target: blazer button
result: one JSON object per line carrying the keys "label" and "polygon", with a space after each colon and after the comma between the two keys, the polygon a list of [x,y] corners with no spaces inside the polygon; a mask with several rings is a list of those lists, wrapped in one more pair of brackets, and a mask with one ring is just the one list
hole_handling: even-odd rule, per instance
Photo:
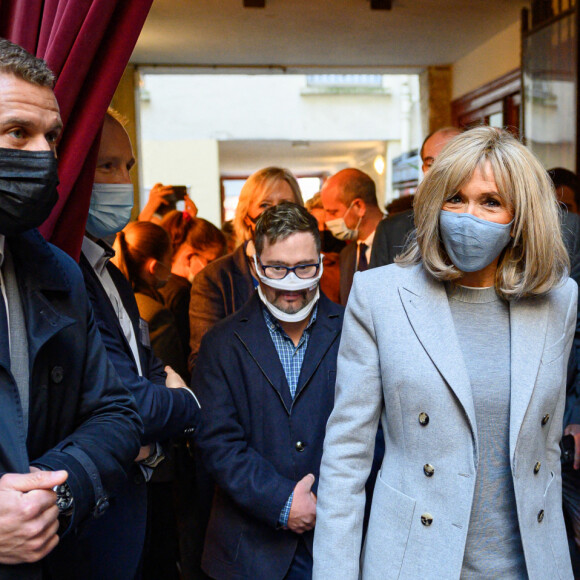
{"label": "blazer button", "polygon": [[550,414],[545,414],[542,419],[541,421],[541,425],[544,426],[547,424],[550,418]]}
{"label": "blazer button", "polygon": [[540,470],[541,466],[541,462],[537,461],[535,465],[533,470],[534,474],[537,474]]}
{"label": "blazer button", "polygon": [[541,523],[543,521],[544,517],[544,510],[540,510],[537,517],[538,522]]}
{"label": "blazer button", "polygon": [[295,447],[298,452],[303,452],[305,448],[305,444],[303,442],[299,441],[297,443],[296,441]]}
{"label": "blazer button", "polygon": [[195,431],[195,427],[188,427],[184,429],[183,434],[184,436],[188,436],[193,434]]}
{"label": "blazer button", "polygon": [[429,527],[433,522],[433,517],[430,513],[425,513],[421,515],[421,522],[424,526]]}
{"label": "blazer button", "polygon": [[61,383],[64,377],[64,372],[62,367],[60,366],[56,366],[52,368],[51,373],[51,379],[55,384]]}
{"label": "blazer button", "polygon": [[424,412],[421,412],[419,415],[419,423],[423,426],[427,426],[430,420],[428,414]]}
{"label": "blazer button", "polygon": [[424,474],[428,477],[432,477],[434,473],[434,467],[430,464],[425,464],[423,468]]}

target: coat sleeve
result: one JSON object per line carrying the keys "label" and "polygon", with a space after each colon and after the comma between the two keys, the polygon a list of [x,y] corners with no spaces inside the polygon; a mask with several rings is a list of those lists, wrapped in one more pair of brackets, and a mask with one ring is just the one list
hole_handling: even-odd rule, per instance
{"label": "coat sleeve", "polygon": [[120,340],[117,320],[112,320],[101,306],[96,293],[100,289],[92,287],[85,276],[89,296],[94,308],[99,330],[109,358],[122,380],[124,386],[128,389],[135,399],[138,411],[143,421],[144,429],[142,444],[144,445],[182,435],[186,429],[196,428],[200,418],[200,410],[193,397],[182,389],[170,389],[165,386],[165,374],[161,363],[149,348],[146,357],[149,369],[142,369],[147,376],[140,376],[136,364]]}
{"label": "coat sleeve", "polygon": [[383,402],[378,350],[371,310],[372,301],[359,275],[355,275],[354,281],[345,316],[338,356],[335,404],[327,425],[320,472],[314,547],[314,579],[358,579],[365,500],[365,485],[372,466],[375,438]]}
{"label": "coat sleeve", "polygon": [[218,486],[239,506],[250,515],[273,527],[278,527],[281,511],[293,490],[296,482],[281,475],[269,461],[248,445],[246,435],[239,419],[235,398],[232,393],[232,387],[239,379],[239,374],[225,355],[229,349],[223,342],[211,335],[206,335],[202,341],[198,362],[193,371],[192,385],[198,395],[203,411],[203,416],[197,439],[205,466],[214,478]]}
{"label": "coat sleeve", "polygon": [[97,518],[106,510],[111,493],[127,479],[126,471],[138,453],[142,428],[142,423],[136,410],[134,400],[122,384],[118,375],[108,358],[100,337],[93,314],[83,289],[76,294],[75,299],[81,321],[79,327],[86,330],[86,337],[79,338],[78,344],[71,345],[84,359],[82,382],[77,386],[80,390],[77,414],[78,426],[70,435],[33,462],[34,466],[51,470],[65,469],[69,475],[68,480],[74,499],[74,511],[69,529],[72,529],[91,514]]}
{"label": "coat sleeve", "polygon": [[189,370],[193,369],[197,359],[202,339],[208,330],[217,322],[226,316],[223,293],[215,279],[215,270],[206,268],[196,275],[192,284],[189,307],[190,333],[190,353],[188,361]]}

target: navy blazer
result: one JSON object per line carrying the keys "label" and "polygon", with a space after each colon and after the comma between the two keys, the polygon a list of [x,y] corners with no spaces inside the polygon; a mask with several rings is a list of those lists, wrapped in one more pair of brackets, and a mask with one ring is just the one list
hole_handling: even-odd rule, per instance
{"label": "navy blazer", "polygon": [[[246,305],[232,316],[219,323],[204,336],[191,384],[199,396],[204,413],[198,434],[198,439],[205,465],[218,484],[207,531],[202,565],[205,571],[215,578],[282,579],[292,562],[299,538],[298,534],[278,528],[280,513],[297,482],[310,472],[318,478],[326,422],[333,406],[337,356],[344,309],[321,294],[318,310],[293,401],[283,368],[265,322],[259,297],[255,292]],[[302,535],[311,552],[313,531]],[[312,490],[316,492],[317,480]]]}
{"label": "navy blazer", "polygon": [[[99,516],[107,509],[109,496],[127,479],[126,470],[138,451],[142,426],[133,399],[123,386],[104,349],[84,287],[83,279],[76,263],[62,251],[47,243],[35,229],[5,240],[12,255],[26,324],[29,354],[30,384],[29,426],[27,440],[23,436],[22,414],[16,383],[4,364],[0,365],[0,472],[28,472],[30,464],[52,470],[65,469],[69,474],[68,482],[74,497],[75,507],[70,531],[91,515]],[[40,573],[40,565],[0,566],[0,577],[36,578]],[[57,547],[48,559],[67,558]]]}
{"label": "navy blazer", "polygon": [[80,264],[89,297],[93,306],[96,320],[109,356],[125,385],[134,396],[144,425],[143,445],[193,432],[200,418],[200,412],[194,398],[183,389],[168,389],[165,385],[165,375],[162,362],[155,356],[147,343],[149,338],[142,334],[148,331],[141,327],[139,312],[134,294],[128,281],[116,267],[109,262],[106,267],[118,291],[124,306],[131,320],[136,337],[143,376],[139,376],[133,353],[120,325],[117,315],[103,286],[85,256],[81,254]]}
{"label": "navy blazer", "polygon": [[[125,385],[135,398],[138,410],[145,426],[142,443],[146,444],[192,432],[199,421],[200,411],[193,396],[182,389],[170,389],[165,386],[165,374],[161,361],[155,357],[148,344],[147,327],[140,324],[139,310],[130,284],[120,271],[110,262],[106,266],[132,323],[136,338],[141,368],[143,376],[139,375],[133,353],[120,325],[117,315],[102,284],[85,256],[81,253],[80,264],[89,297],[92,304],[99,329],[109,357]],[[111,500],[111,509],[104,517],[91,523],[68,541],[63,542],[62,550],[68,554],[67,560],[52,568],[53,575],[61,580],[87,578],[117,580],[136,577],[141,561],[147,526],[147,491],[140,467],[133,462],[131,466],[130,477]]]}

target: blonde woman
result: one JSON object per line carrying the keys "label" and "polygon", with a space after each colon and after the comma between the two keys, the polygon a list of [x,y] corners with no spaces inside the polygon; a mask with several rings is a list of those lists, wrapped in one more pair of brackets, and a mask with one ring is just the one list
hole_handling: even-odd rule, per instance
{"label": "blonde woman", "polygon": [[192,288],[189,313],[190,323],[190,368],[195,362],[202,337],[215,323],[236,311],[247,301],[255,287],[248,263],[248,253],[253,255],[251,241],[253,237],[256,222],[264,210],[283,201],[289,201],[304,205],[299,186],[295,178],[289,170],[276,167],[267,167],[252,174],[245,183],[241,191],[234,220],[235,233],[239,244],[235,251],[209,265],[195,277]]}
{"label": "blonde woman", "polygon": [[[532,154],[506,132],[482,126],[454,138],[439,156],[417,192],[415,203],[416,241],[395,264],[356,275],[347,309],[338,360],[335,407],[328,423],[321,469],[314,550],[314,579],[362,579],[421,578],[518,579],[573,578],[562,514],[559,440],[562,432],[566,367],[574,332],[577,309],[577,285],[567,278],[568,259],[561,237],[557,204],[549,177]],[[372,500],[370,520],[361,558],[364,485],[372,463],[374,436],[380,419],[384,430],[386,450]]]}

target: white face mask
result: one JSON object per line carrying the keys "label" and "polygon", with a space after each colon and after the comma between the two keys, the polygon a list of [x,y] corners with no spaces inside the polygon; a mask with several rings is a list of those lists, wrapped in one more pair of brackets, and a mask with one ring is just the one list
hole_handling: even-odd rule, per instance
{"label": "white face mask", "polygon": [[132,183],[122,184],[94,183],[92,192],[88,217],[86,227],[87,232],[96,238],[103,239],[113,235],[120,231],[129,223],[133,206],[133,199],[134,189]]}
{"label": "white face mask", "polygon": [[363,216],[360,216],[355,229],[351,229],[347,227],[344,219],[352,207],[352,203],[342,217],[331,220],[325,222],[325,225],[335,238],[344,241],[358,239],[358,230]]}
{"label": "white face mask", "polygon": [[293,272],[289,273],[285,278],[279,280],[268,278],[262,273],[255,254],[253,257],[257,276],[262,283],[272,288],[285,291],[293,291],[306,290],[311,291],[317,289],[315,296],[300,310],[291,314],[285,313],[268,301],[261,287],[258,285],[258,293],[262,301],[271,314],[276,318],[285,322],[299,322],[307,318],[310,314],[320,295],[318,287],[323,271],[323,254],[320,255],[320,265],[318,273],[316,277],[307,279],[301,279]]}

